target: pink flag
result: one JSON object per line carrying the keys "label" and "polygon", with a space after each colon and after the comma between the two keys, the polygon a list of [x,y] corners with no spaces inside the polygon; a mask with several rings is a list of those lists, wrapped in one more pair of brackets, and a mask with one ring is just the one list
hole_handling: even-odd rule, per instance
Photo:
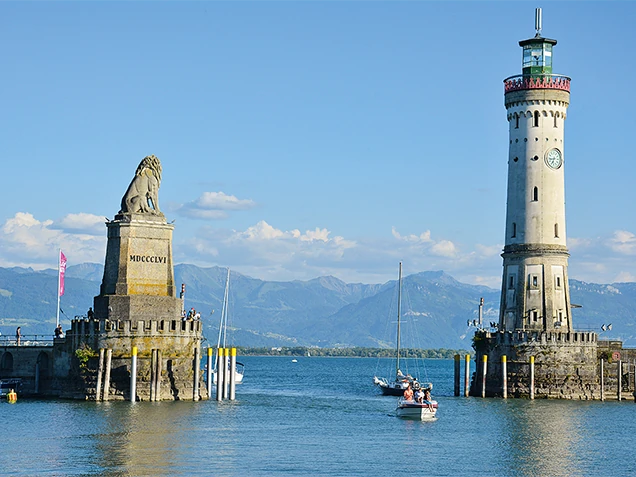
{"label": "pink flag", "polygon": [[60,251],[59,272],[59,296],[63,296],[64,294],[64,279],[66,268],[67,259],[66,258],[64,254]]}

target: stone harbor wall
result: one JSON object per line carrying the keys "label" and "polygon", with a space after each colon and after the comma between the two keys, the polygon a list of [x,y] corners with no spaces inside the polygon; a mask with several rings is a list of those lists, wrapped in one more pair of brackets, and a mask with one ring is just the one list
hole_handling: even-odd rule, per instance
{"label": "stone harbor wall", "polygon": [[483,356],[487,355],[486,370],[486,396],[501,396],[503,392],[503,372],[502,357],[506,356],[507,378],[507,391],[509,397],[530,397],[530,358],[534,357],[535,398],[592,400],[601,398],[600,388],[597,334],[589,332],[558,333],[554,332],[502,332],[492,333],[478,330],[474,339],[476,354],[476,371],[473,376],[470,395],[481,396],[483,379]]}

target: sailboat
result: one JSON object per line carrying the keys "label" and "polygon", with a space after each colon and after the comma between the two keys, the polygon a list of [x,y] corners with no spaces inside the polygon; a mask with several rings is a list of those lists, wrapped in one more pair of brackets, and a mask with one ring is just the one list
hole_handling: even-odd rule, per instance
{"label": "sailboat", "polygon": [[400,369],[400,350],[401,328],[401,303],[402,281],[402,262],[399,262],[399,268],[398,291],[397,314],[397,328],[395,370],[395,378],[390,380],[383,377],[374,376],[373,381],[381,390],[384,395],[402,396],[407,388],[415,379],[409,375],[404,375]]}
{"label": "sailboat", "polygon": [[[219,331],[217,345],[217,351],[222,348],[226,348],[227,336],[227,327],[229,303],[230,270],[228,266],[227,275],[224,296],[219,327]],[[244,364],[236,361],[236,367],[234,377],[235,384],[241,384],[244,376]],[[217,385],[217,367],[218,357],[214,360],[213,377],[213,384]]]}
{"label": "sailboat", "polygon": [[[401,318],[402,278],[402,261],[399,265],[397,320],[396,357],[395,378],[390,381],[386,378],[374,376],[373,381],[382,391],[384,395],[400,396],[397,405],[396,413],[397,417],[422,420],[435,420],[438,406],[438,403],[430,398],[430,392],[433,386],[432,383],[421,383],[415,378],[408,374],[404,375],[400,369]],[[409,395],[405,395],[406,389],[409,389]]]}

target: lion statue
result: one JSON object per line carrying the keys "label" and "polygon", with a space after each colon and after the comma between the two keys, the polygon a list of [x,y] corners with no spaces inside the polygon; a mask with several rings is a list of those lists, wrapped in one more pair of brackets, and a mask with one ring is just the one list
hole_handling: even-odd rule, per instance
{"label": "lion statue", "polygon": [[137,213],[157,215],[163,216],[159,208],[158,201],[158,192],[161,180],[162,169],[160,161],[156,156],[151,155],[146,157],[142,160],[137,168],[135,175],[122,199],[120,214],[133,213]]}

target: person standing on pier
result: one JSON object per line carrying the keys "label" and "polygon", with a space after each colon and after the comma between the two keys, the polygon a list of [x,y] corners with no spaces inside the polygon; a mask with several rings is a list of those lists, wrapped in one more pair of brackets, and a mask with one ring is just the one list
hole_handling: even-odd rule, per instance
{"label": "person standing on pier", "polygon": [[18,326],[16,330],[16,338],[17,346],[20,346],[21,342],[21,327]]}

